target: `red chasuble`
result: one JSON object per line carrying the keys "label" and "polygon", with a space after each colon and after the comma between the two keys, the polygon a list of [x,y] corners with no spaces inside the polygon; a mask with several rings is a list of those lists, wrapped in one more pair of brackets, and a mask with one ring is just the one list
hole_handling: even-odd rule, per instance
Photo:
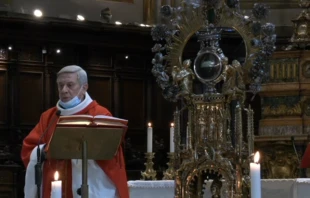
{"label": "red chasuble", "polygon": [[[51,183],[54,177],[56,169],[59,171],[60,177],[59,179],[62,180],[62,192],[63,198],[73,198],[72,189],[72,171],[71,160],[48,160],[44,162],[42,186],[43,190],[42,195],[43,198],[49,198],[51,190]],[[127,179],[124,160],[122,147],[120,147],[116,156],[111,160],[96,160],[97,163],[105,173],[109,177],[116,187],[118,194],[120,198],[129,198],[129,193],[127,183]],[[55,119],[57,108],[55,107],[48,110],[41,115],[39,123],[35,127],[24,140],[21,155],[24,164],[26,168],[29,162],[31,153],[38,144],[41,136],[43,132],[51,121]],[[88,114],[93,116],[98,115],[111,115],[111,113],[105,108],[99,105],[96,101],[92,101],[88,106],[81,111],[75,114]],[[40,144],[47,143],[56,127],[56,122],[54,122],[50,128],[46,133]],[[73,189],[73,194],[76,190],[78,189]]]}
{"label": "red chasuble", "polygon": [[302,158],[300,167],[303,168],[310,168],[310,144],[308,144],[303,156],[303,158]]}

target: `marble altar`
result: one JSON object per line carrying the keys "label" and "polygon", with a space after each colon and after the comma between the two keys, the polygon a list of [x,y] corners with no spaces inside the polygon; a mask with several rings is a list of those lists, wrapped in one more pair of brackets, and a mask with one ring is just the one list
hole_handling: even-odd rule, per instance
{"label": "marble altar", "polygon": [[[262,198],[310,198],[310,179],[304,178],[298,178],[296,179],[261,179],[262,193]],[[130,198],[173,198],[174,194],[174,187],[175,185],[174,180],[168,180],[148,181],[137,180],[133,181],[128,181],[128,185],[130,193]],[[206,187],[205,191],[204,198],[211,198],[210,186],[212,182],[211,180],[206,182]]]}

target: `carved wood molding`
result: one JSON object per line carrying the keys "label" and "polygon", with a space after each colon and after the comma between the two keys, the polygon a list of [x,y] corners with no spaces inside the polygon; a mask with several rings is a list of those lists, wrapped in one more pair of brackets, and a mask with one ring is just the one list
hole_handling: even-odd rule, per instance
{"label": "carved wood molding", "polygon": [[[288,136],[256,136],[255,139],[255,143],[263,143],[277,141],[291,141],[291,137],[293,136],[290,135],[286,135]],[[309,139],[309,135],[305,134],[300,134],[302,135],[294,135],[295,142],[296,141],[305,141],[305,142]]]}

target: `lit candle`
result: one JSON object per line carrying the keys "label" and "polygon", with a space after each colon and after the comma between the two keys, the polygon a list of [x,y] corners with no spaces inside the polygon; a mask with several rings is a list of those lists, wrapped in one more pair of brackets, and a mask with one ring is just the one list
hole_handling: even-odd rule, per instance
{"label": "lit candle", "polygon": [[152,152],[152,145],[153,131],[151,123],[148,123],[147,134],[147,152],[150,153]]}
{"label": "lit candle", "polygon": [[51,186],[51,198],[61,198],[62,196],[62,181],[58,180],[59,178],[59,174],[57,170],[54,175],[54,177],[55,181],[52,181]]}
{"label": "lit candle", "polygon": [[259,161],[260,155],[259,157],[259,152],[256,152],[254,156],[254,163],[250,163],[250,168],[251,186],[251,198],[261,198],[261,184],[260,167]]}
{"label": "lit candle", "polygon": [[174,137],[174,123],[171,123],[170,132],[170,151],[172,154],[175,150]]}

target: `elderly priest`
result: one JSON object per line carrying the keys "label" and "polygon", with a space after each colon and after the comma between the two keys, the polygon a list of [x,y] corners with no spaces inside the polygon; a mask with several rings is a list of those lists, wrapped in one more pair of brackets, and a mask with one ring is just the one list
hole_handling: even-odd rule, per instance
{"label": "elderly priest", "polygon": [[[60,178],[62,181],[62,197],[71,198],[76,198],[80,197],[78,192],[82,183],[81,179],[82,169],[82,161],[77,159],[69,160],[44,160],[43,150],[47,142],[51,137],[56,126],[58,115],[68,115],[87,114],[92,116],[99,115],[106,115],[111,116],[111,113],[105,108],[99,105],[96,101],[91,98],[87,92],[88,86],[87,74],[81,67],[74,65],[64,67],[57,73],[57,84],[60,98],[55,107],[49,109],[42,114],[39,122],[24,140],[21,155],[24,164],[26,168],[25,186],[24,190],[25,194],[25,198],[36,198],[38,193],[44,198],[49,198],[51,195],[51,183],[54,178],[55,170],[59,171]],[[89,198],[129,198],[124,160],[122,148],[120,146],[118,152],[112,160],[88,160],[88,172]],[[42,178],[35,167],[38,163],[38,157],[43,155],[39,160],[42,164]],[[41,187],[37,188],[38,181],[41,181]]]}

